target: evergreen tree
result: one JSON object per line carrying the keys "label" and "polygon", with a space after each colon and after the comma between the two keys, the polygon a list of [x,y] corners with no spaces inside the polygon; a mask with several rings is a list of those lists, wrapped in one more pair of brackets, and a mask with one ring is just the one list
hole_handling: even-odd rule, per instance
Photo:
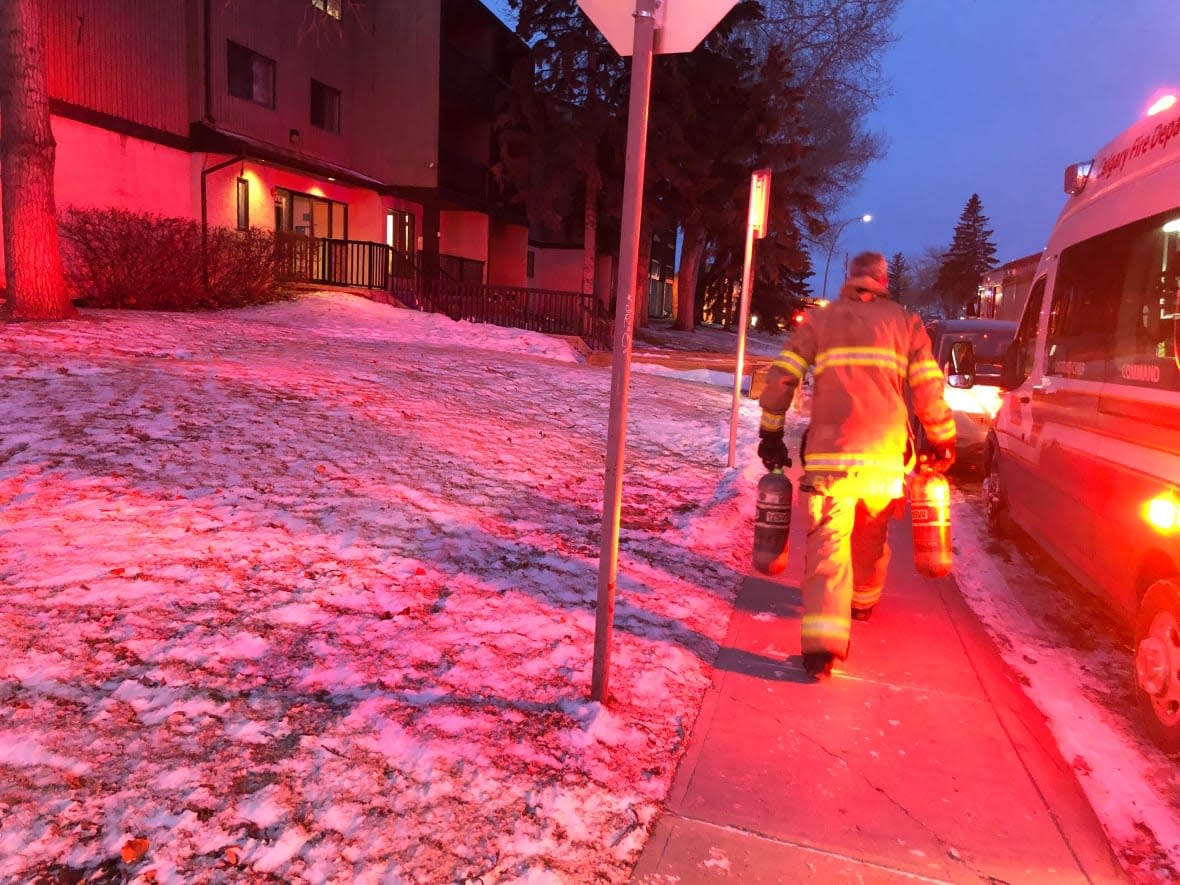
{"label": "evergreen tree", "polygon": [[898,303],[904,303],[910,287],[910,269],[903,253],[897,251],[888,262],[889,292],[891,298]]}
{"label": "evergreen tree", "polygon": [[[823,229],[823,209],[880,154],[879,140],[862,128],[879,95],[878,56],[892,38],[887,28],[901,0],[743,0],[720,21],[694,53],[659,56],[653,70],[649,134],[660,147],[647,153],[643,232],[679,226],[684,234],[676,326],[691,330],[701,307],[698,297],[724,304],[732,303],[743,260],[743,234],[750,173],[761,166],[773,169],[769,230],[774,237],[759,242],[756,256],[759,279],[788,294],[806,296],[807,242]],[[573,0],[506,0],[517,16],[516,34],[531,47],[534,72],[520,78],[520,107],[515,124],[505,114],[500,133],[515,126],[534,137],[532,181],[513,182],[528,194],[530,220],[568,215],[570,206],[583,206],[587,267],[595,252],[594,225],[611,229],[620,210],[608,198],[621,191],[628,65],[613,55]],[[584,180],[584,199],[571,199],[568,190]],[[556,114],[538,107],[545,101],[561,105]]]}
{"label": "evergreen tree", "polygon": [[958,316],[975,302],[982,275],[996,266],[995,257],[996,247],[991,239],[993,232],[988,226],[988,219],[983,213],[981,200],[977,194],[971,194],[955,228],[951,245],[942,257],[935,286],[949,317]]}

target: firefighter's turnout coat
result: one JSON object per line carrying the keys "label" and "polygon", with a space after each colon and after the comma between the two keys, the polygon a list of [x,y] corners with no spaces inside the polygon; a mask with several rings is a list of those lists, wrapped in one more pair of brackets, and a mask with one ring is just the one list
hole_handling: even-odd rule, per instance
{"label": "firefighter's turnout coat", "polygon": [[944,399],[944,377],[931,352],[930,340],[920,319],[888,299],[886,289],[870,276],[848,279],[837,300],[811,312],[793,332],[769,371],[760,400],[762,430],[782,430],[786,411],[809,368],[813,374],[810,416],[800,489],[808,493],[808,536],[803,587],[802,651],[829,651],[842,659],[847,655],[851,608],[870,609],[880,597],[889,555],[885,537],[895,500],[903,496],[910,433],[906,390],[932,445],[946,444],[955,440],[955,425]]}

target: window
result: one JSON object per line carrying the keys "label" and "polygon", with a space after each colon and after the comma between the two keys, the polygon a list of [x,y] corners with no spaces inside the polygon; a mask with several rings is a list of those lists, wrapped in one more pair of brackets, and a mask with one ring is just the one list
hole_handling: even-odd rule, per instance
{"label": "window", "polygon": [[324,239],[347,239],[347,204],[308,194],[300,193],[277,187],[275,207],[276,211],[275,228],[277,232],[286,232]]}
{"label": "window", "polygon": [[1180,358],[1177,354],[1180,315],[1180,209],[1119,228],[1073,246],[1062,254],[1059,283],[1055,288],[1049,339],[1049,369],[1051,373],[1159,389],[1180,390]]}
{"label": "window", "polygon": [[1114,340],[1114,324],[1122,287],[1121,278],[1123,270],[1105,250],[1093,248],[1093,240],[1067,248],[1062,253],[1053,290],[1046,343],[1047,349],[1046,374],[1098,381],[1103,380],[1106,362],[1112,355]]}
{"label": "window", "polygon": [[236,43],[228,40],[227,61],[227,70],[229,93],[235,97],[242,98],[273,109],[275,105],[275,62]]}
{"label": "window", "polygon": [[1035,282],[1030,292],[1013,344],[1008,350],[1001,380],[1001,387],[1008,389],[1019,387],[1028,377],[1031,372],[1035,355],[1037,333],[1046,285],[1046,279],[1042,277]]}
{"label": "window", "polygon": [[249,180],[242,178],[238,178],[236,182],[237,204],[237,230],[249,230]]}
{"label": "window", "polygon": [[312,6],[324,12],[335,19],[341,20],[341,6],[342,0],[311,0]]}
{"label": "window", "polygon": [[387,213],[387,243],[391,248],[392,273],[396,276],[404,278],[411,277],[414,271],[416,246],[415,225],[415,217],[412,213],[394,209]]}
{"label": "window", "polygon": [[340,113],[341,93],[337,90],[313,79],[311,83],[310,118],[311,125],[337,134],[340,130]]}
{"label": "window", "polygon": [[1107,381],[1123,385],[1180,391],[1180,240],[1180,209],[1095,239],[1101,241],[1111,237],[1111,243],[1096,243],[1097,248],[1115,248],[1109,259],[1123,270],[1114,325],[1112,361],[1107,366]]}

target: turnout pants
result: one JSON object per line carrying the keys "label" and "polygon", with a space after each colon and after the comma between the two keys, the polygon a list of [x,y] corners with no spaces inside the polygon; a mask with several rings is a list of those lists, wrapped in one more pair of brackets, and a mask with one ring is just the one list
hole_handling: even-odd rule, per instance
{"label": "turnout pants", "polygon": [[852,609],[869,609],[880,600],[890,555],[887,539],[889,521],[895,511],[893,496],[831,497],[819,492],[809,494],[807,503],[808,519],[803,581],[802,652],[829,652],[843,660],[848,653]]}

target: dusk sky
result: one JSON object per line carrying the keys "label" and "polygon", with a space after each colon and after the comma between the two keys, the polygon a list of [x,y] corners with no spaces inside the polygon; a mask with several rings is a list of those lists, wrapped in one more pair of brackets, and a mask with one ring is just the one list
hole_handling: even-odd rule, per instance
{"label": "dusk sky", "polygon": [[[994,233],[999,263],[1041,250],[1063,201],[1062,178],[1066,165],[1092,158],[1105,143],[1133,122],[1160,92],[1180,89],[1180,7],[1175,0],[907,0],[893,25],[897,40],[884,56],[884,72],[892,91],[868,123],[887,140],[887,155],[870,168],[835,220],[872,213],[872,223],[848,225],[836,253],[869,249],[917,257],[928,247],[946,248],[963,207],[972,193],[978,193]],[[505,0],[484,0],[491,9],[507,19]]]}

